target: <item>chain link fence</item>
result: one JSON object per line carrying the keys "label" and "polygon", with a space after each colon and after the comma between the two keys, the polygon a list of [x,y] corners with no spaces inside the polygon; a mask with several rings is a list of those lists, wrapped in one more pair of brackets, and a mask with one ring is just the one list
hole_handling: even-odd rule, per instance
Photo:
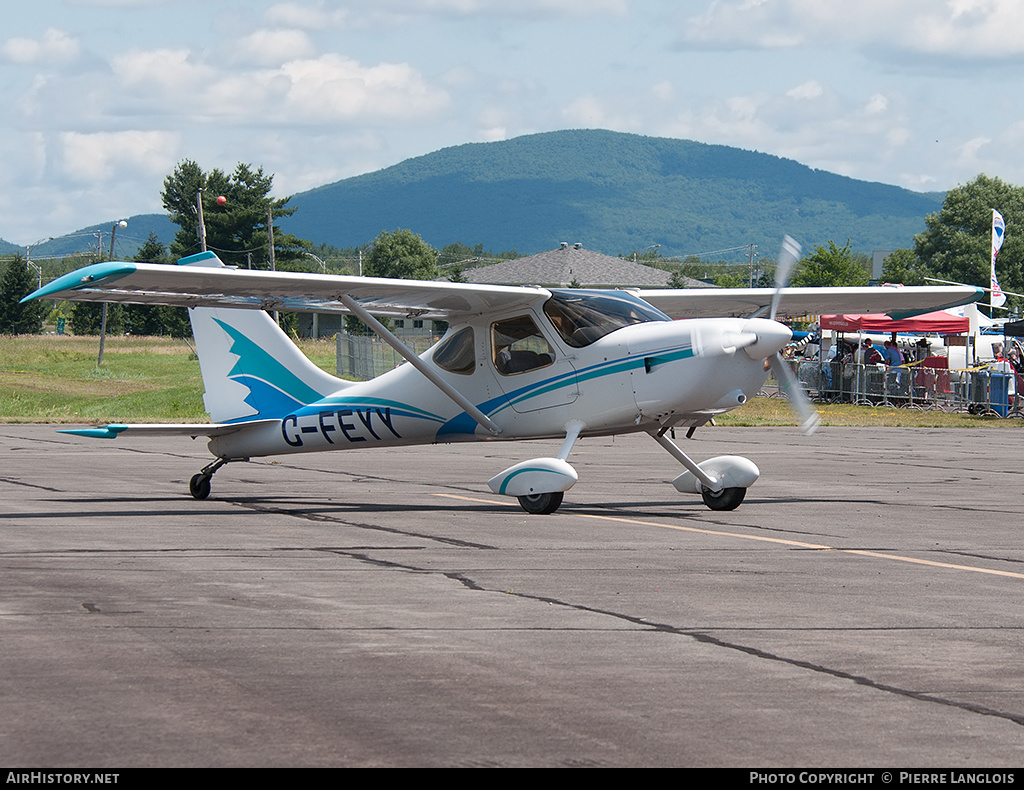
{"label": "chain link fence", "polygon": [[[393,348],[375,335],[365,336],[340,333],[336,335],[337,353],[337,376],[358,380],[368,380],[384,373],[396,367],[405,361]],[[439,339],[440,335],[429,333],[401,336],[402,341],[418,355],[424,352]]]}

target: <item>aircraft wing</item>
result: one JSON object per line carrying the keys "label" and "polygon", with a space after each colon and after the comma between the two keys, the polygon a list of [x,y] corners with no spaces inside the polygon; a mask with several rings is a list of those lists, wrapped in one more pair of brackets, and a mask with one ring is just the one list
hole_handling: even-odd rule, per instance
{"label": "aircraft wing", "polygon": [[57,278],[24,299],[44,298],[184,306],[214,306],[301,312],[348,313],[339,296],[349,296],[374,315],[444,320],[519,307],[547,298],[550,294],[544,288],[483,285],[237,269],[220,266],[212,252],[183,260],[206,265],[169,265],[123,262],[98,263]]}
{"label": "aircraft wing", "polygon": [[[985,295],[985,290],[969,286],[901,286],[800,288],[790,287],[781,289],[778,316],[794,316],[832,314],[885,314],[898,319],[975,302]],[[772,288],[737,289],[727,288],[706,288],[702,289],[663,289],[638,291],[637,295],[675,319],[724,316],[749,316],[767,314],[776,291]]]}
{"label": "aircraft wing", "polygon": [[[342,276],[335,275],[236,269],[223,266],[213,253],[201,253],[175,265],[117,262],[97,263],[55,279],[24,299],[47,298],[187,306],[216,306],[301,312],[348,313],[339,297],[348,296],[374,315],[445,320],[521,307],[547,298],[551,293],[544,288]],[[974,302],[985,296],[982,288],[949,285],[916,287],[782,288],[779,310],[781,316],[870,313],[900,318]],[[673,318],[762,315],[769,309],[775,288],[737,289],[647,289],[636,294]]]}

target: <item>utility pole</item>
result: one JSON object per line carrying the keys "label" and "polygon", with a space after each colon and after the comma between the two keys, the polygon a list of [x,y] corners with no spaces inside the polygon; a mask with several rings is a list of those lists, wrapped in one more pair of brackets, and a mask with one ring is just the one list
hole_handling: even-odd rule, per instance
{"label": "utility pole", "polygon": [[[276,271],[275,250],[273,223],[272,206],[268,205],[267,215],[269,252],[269,262],[271,272]],[[280,324],[279,311],[275,310],[273,316],[276,323]]]}
{"label": "utility pole", "polygon": [[[97,367],[101,366],[104,352],[106,330],[108,311],[108,302],[102,302],[101,317],[100,339],[97,363]],[[127,227],[127,222],[123,219],[113,224],[111,233],[108,260],[113,260],[115,238],[117,229]]]}
{"label": "utility pole", "polygon": [[197,232],[202,252],[206,252],[207,248],[206,231],[201,196],[202,198],[202,188],[197,193],[196,198],[198,223]]}

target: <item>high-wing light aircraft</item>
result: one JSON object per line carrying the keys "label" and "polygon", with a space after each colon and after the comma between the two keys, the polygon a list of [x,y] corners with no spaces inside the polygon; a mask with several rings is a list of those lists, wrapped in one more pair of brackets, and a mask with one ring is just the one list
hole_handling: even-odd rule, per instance
{"label": "high-wing light aircraft", "polygon": [[[141,433],[207,437],[214,460],[190,479],[190,494],[198,500],[210,496],[212,475],[226,463],[281,454],[482,440],[563,439],[558,456],[528,459],[492,476],[487,485],[496,494],[516,497],[528,513],[554,513],[578,478],[568,459],[579,438],[645,431],[687,470],[671,481],[679,492],[697,494],[714,510],[736,509],[760,473],[753,461],[737,456],[720,456],[697,464],[670,438],[670,428],[697,428],[755,396],[773,366],[807,432],[814,430],[818,417],[778,352],[792,339],[792,330],[774,319],[781,308],[788,314],[866,312],[904,316],[978,300],[984,292],[971,287],[717,289],[629,291],[511,287],[242,270],[227,267],[211,252],[183,258],[177,266],[121,262],[97,263],[61,277],[27,297],[189,306],[205,391],[204,403],[213,425],[116,424],[64,432],[102,438]],[[315,367],[285,335],[265,310],[350,313],[360,318],[410,362],[367,382],[345,382]],[[373,316],[436,319],[450,323],[444,338],[418,357]],[[799,246],[787,239],[778,269],[787,270],[798,257]]]}

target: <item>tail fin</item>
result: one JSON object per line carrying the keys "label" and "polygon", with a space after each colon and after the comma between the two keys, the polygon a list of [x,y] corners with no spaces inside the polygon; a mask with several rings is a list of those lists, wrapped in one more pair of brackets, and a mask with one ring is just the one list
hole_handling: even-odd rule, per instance
{"label": "tail fin", "polygon": [[[300,407],[317,401],[350,384],[328,374],[309,361],[268,314],[260,310],[221,308],[190,308],[190,317],[205,388],[204,404],[214,422],[223,423],[280,418]],[[212,252],[181,259],[181,265],[224,266]]]}

